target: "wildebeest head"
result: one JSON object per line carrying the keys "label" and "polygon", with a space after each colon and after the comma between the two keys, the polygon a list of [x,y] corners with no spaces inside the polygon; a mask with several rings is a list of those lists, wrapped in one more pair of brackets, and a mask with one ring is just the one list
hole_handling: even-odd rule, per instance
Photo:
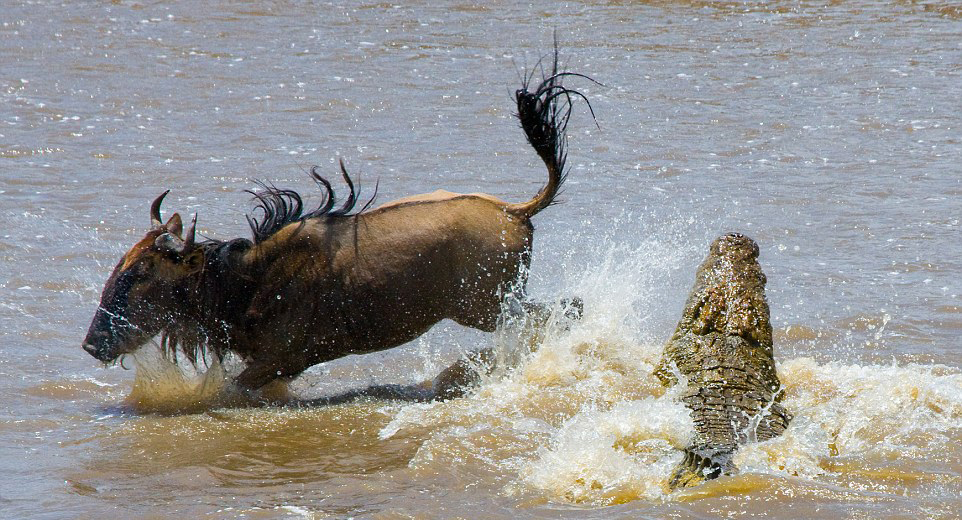
{"label": "wildebeest head", "polygon": [[177,319],[184,306],[189,281],[203,268],[204,260],[203,250],[194,243],[196,219],[184,236],[181,217],[176,213],[164,224],[160,217],[160,205],[169,190],[154,200],[150,211],[152,227],[120,260],[105,285],[100,302],[83,344],[83,349],[101,361],[110,362],[122,355],[136,350]]}

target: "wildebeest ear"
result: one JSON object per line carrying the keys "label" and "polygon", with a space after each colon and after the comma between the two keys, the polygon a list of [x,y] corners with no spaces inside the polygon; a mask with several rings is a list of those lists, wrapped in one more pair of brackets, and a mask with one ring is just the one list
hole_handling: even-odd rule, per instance
{"label": "wildebeest ear", "polygon": [[183,230],[183,226],[181,218],[178,213],[174,213],[167,222],[164,226],[167,231],[172,234],[176,236],[181,236]]}

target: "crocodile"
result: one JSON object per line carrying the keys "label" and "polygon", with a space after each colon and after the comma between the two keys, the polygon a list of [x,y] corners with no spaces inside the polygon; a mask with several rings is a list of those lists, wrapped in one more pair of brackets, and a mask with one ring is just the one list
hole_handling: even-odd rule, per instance
{"label": "crocodile", "polygon": [[741,444],[768,440],[779,435],[787,428],[792,416],[781,404],[782,388],[775,369],[769,307],[764,292],[766,278],[757,260],[759,248],[753,240],[741,234],[731,233],[713,240],[708,255],[697,271],[695,283],[676,329],[663,352],[655,374],[666,387],[687,383],[680,397],[691,413],[695,428],[694,438],[686,448],[683,460],[676,466],[668,480],[669,490],[694,486],[724,474],[733,474],[737,469],[731,459]]}

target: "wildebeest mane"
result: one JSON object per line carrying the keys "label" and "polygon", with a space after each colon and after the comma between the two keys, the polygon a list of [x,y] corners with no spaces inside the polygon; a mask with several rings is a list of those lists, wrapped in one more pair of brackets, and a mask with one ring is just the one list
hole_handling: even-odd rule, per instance
{"label": "wildebeest mane", "polygon": [[[254,243],[260,243],[288,224],[318,217],[339,217],[350,216],[358,201],[359,189],[355,191],[355,185],[341,159],[339,163],[342,176],[349,189],[349,196],[338,208],[334,207],[337,201],[335,192],[330,182],[320,174],[318,165],[310,168],[310,175],[323,193],[322,201],[317,208],[304,214],[304,205],[300,194],[293,190],[278,188],[272,184],[261,181],[255,181],[262,191],[245,190],[257,200],[254,211],[260,210],[263,215],[261,220],[248,215],[247,220],[252,231]],[[371,206],[377,196],[377,183],[372,197],[356,214],[364,212]]]}

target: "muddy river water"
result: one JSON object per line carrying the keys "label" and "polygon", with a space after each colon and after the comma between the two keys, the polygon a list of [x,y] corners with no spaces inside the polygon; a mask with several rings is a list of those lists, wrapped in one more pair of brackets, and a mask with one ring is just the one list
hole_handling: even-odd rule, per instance
{"label": "muddy river water", "polygon": [[[962,504],[962,7],[938,0],[478,2],[65,2],[4,0],[0,14],[0,436],[0,517],[7,518],[878,518],[957,518]],[[523,71],[550,49],[556,31],[565,65],[605,85],[569,79],[592,102],[598,126],[581,104],[569,123],[569,178],[560,203],[538,214],[529,292],[548,303],[577,293],[585,302],[584,317],[567,330],[550,330],[539,350],[486,379],[470,396],[438,404],[364,398],[328,406],[203,409],[171,414],[169,409],[211,390],[215,377],[164,362],[149,344],[126,367],[104,368],[80,348],[104,282],[118,258],[149,226],[148,203],[169,188],[165,210],[199,215],[199,233],[219,239],[250,235],[245,219],[254,178],[297,189],[313,202],[317,192],[305,172],[314,164],[334,176],[339,157],[381,201],[442,188],[459,192],[483,191],[513,202],[530,199],[546,176],[513,117],[512,94]],[[662,390],[652,373],[711,238],[736,229],[759,242],[771,306],[777,367],[794,420],[781,438],[743,448],[734,460],[742,472],[687,491],[668,493],[664,484],[693,428],[676,392]],[[291,385],[304,398],[321,398],[372,385],[423,382],[464,353],[491,346],[506,352],[518,347],[510,331],[487,335],[444,321],[419,340],[387,353],[352,357],[314,367]]]}

